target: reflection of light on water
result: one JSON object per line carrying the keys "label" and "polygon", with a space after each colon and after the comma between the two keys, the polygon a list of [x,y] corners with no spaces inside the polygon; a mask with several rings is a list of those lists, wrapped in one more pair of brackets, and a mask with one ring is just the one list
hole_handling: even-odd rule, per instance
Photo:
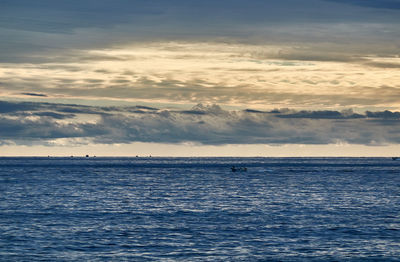
{"label": "reflection of light on water", "polygon": [[[0,252],[6,259],[11,249],[18,253],[21,260],[33,256],[50,260],[54,257],[78,258],[76,249],[80,259],[91,260],[103,257],[119,260],[148,257],[152,259],[191,260],[201,259],[230,261],[247,259],[294,260],[344,260],[351,257],[364,258],[383,256],[387,259],[397,258],[399,254],[397,236],[400,226],[397,216],[399,209],[395,197],[398,175],[390,172],[397,164],[390,159],[376,158],[185,158],[47,158],[0,158],[1,185],[13,185],[4,187],[3,196],[4,211],[0,219],[5,237],[0,240]],[[249,172],[231,173],[229,167],[236,163],[249,167]],[[266,167],[273,167],[274,174],[260,173]],[[355,172],[343,174],[342,169],[353,168]],[[44,252],[43,242],[48,243],[51,247]],[[9,238],[10,232],[18,238]]]}

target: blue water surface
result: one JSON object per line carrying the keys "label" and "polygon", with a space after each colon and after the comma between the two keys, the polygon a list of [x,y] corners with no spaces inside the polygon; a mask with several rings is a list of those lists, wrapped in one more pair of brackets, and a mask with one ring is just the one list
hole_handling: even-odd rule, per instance
{"label": "blue water surface", "polygon": [[[0,261],[400,261],[400,162],[384,158],[80,158],[0,158]],[[247,172],[231,172],[232,165],[239,167],[247,167]]]}

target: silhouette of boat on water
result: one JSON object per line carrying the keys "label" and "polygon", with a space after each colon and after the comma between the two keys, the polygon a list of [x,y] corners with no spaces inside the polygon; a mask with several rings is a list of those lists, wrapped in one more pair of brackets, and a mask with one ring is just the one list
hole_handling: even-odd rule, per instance
{"label": "silhouette of boat on water", "polygon": [[238,167],[232,166],[231,169],[232,172],[247,172],[247,168],[245,167]]}
{"label": "silhouette of boat on water", "polygon": [[400,160],[400,158],[398,157],[392,157],[392,160]]}

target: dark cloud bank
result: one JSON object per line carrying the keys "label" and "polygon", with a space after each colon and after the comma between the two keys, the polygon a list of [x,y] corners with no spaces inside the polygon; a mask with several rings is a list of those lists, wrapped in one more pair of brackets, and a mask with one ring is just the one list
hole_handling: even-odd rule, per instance
{"label": "dark cloud bank", "polygon": [[[216,105],[205,106],[200,104],[189,110],[168,110],[141,106],[127,107],[104,107],[26,102],[12,102],[0,101],[0,144],[14,143],[19,144],[51,144],[51,140],[62,138],[80,139],[80,143],[102,143],[106,144],[140,142],[175,143],[189,142],[212,145],[233,144],[319,144],[344,143],[374,145],[392,144],[400,143],[400,113],[390,111],[355,113],[351,110],[341,111],[298,111],[287,109],[274,110],[269,112],[253,110],[227,111]],[[87,121],[82,119],[98,119],[95,121]]]}

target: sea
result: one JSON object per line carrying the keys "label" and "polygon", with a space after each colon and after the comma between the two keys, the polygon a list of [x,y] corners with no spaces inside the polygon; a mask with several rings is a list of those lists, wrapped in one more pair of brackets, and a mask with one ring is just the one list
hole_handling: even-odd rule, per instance
{"label": "sea", "polygon": [[0,159],[0,261],[400,261],[400,161],[394,161],[390,158],[168,158],[146,157],[125,158],[79,157],[9,157]]}

